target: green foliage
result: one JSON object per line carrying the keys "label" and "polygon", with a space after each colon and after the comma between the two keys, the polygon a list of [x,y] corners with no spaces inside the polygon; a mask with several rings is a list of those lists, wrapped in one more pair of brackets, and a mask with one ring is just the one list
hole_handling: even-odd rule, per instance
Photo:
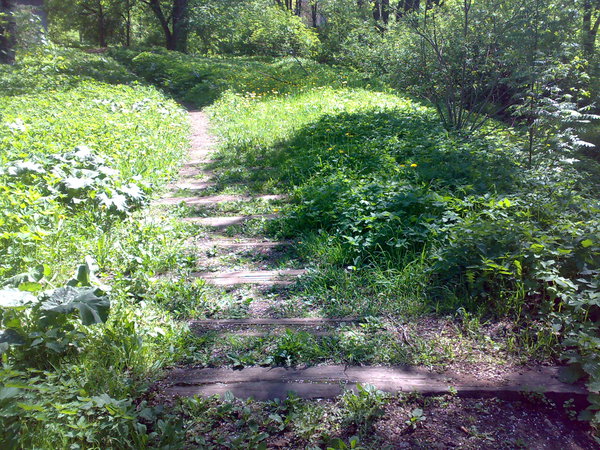
{"label": "green foliage", "polygon": [[[373,70],[378,58],[378,54],[382,49],[383,36],[376,27],[376,23],[373,17],[372,4],[365,2],[358,2],[354,0],[320,0],[319,5],[319,12],[327,19],[319,28],[319,37],[321,41],[321,51],[319,58],[330,63],[342,64],[360,68],[367,71]],[[384,60],[386,55],[380,55]]]}
{"label": "green foliage", "polygon": [[328,443],[327,450],[342,450],[355,449],[359,450],[363,447],[360,447],[358,437],[351,437],[347,445],[343,440],[337,438],[332,440]]}
{"label": "green foliage", "polygon": [[[105,216],[124,215],[145,202],[145,194],[139,184],[131,183],[120,185],[122,177],[118,170],[112,168],[115,164],[108,163],[86,146],[78,146],[71,152],[48,155],[34,156],[26,160],[14,160],[2,171],[2,175],[7,175],[11,185],[18,187],[36,188],[43,197],[55,199],[66,207],[67,211],[71,214],[75,214],[79,211],[84,210],[96,212],[100,210],[104,214],[98,214],[98,220]],[[148,192],[148,187],[142,186]],[[24,123],[19,121],[19,126]]]}
{"label": "green foliage", "polygon": [[324,66],[309,60],[289,57],[277,59],[240,57],[230,58],[212,58],[192,57],[172,52],[157,50],[142,53],[129,50],[114,49],[109,53],[134,72],[149,82],[164,89],[182,101],[197,106],[205,106],[211,104],[227,91],[245,94],[252,98],[267,95],[291,94],[303,89],[319,86],[352,86],[368,84],[369,78],[362,79],[348,70]]}
{"label": "green foliage", "polygon": [[162,408],[154,408],[143,404],[135,405],[131,399],[112,397],[106,393],[92,394],[77,376],[73,377],[61,371],[19,370],[5,365],[0,371],[0,419],[3,424],[0,435],[5,448],[14,449],[28,447],[48,447],[67,448],[71,446],[91,447],[108,445],[114,448],[142,448],[153,444],[165,448],[181,440],[178,431],[165,418]]}
{"label": "green foliage", "polygon": [[[178,358],[186,330],[175,323],[169,313],[144,298],[154,274],[177,266],[181,261],[177,254],[185,227],[173,227],[171,218],[151,217],[141,208],[174,174],[187,146],[188,125],[184,111],[153,88],[138,85],[134,76],[111,58],[49,47],[21,55],[15,67],[0,68],[0,82],[4,96],[0,102],[0,224],[0,286],[8,286],[1,291],[0,322],[4,368],[1,375],[0,440],[10,448],[56,448],[109,446],[119,448],[167,447],[182,439],[176,427],[159,411],[133,402],[163,367]],[[91,255],[72,278],[69,272],[87,255]]]}
{"label": "green foliage", "polygon": [[293,332],[287,329],[285,333],[280,339],[272,357],[272,364],[277,365],[288,366],[286,367],[294,366],[300,361],[307,346],[305,342],[307,340],[308,336],[304,333]]}
{"label": "green foliage", "polygon": [[345,423],[353,424],[360,435],[364,436],[368,434],[374,421],[384,415],[383,407],[386,403],[387,395],[373,386],[368,384],[365,385],[357,384],[356,388],[357,392],[355,393],[351,390],[346,391],[340,400],[340,404]]}
{"label": "green foliage", "polygon": [[42,93],[49,91],[65,91],[91,81],[96,81],[109,84],[129,84],[135,82],[135,77],[122,66],[112,59],[102,55],[84,53],[79,50],[58,47],[50,45],[31,48],[20,52],[16,64],[12,66],[4,65],[0,66],[0,90],[3,96]]}
{"label": "green foliage", "polygon": [[405,421],[406,425],[407,425],[414,430],[421,426],[426,419],[426,417],[423,412],[424,411],[420,408],[415,408],[415,409],[411,411],[411,414],[409,418]]}
{"label": "green foliage", "polygon": [[270,1],[261,0],[245,1],[233,0],[223,1],[205,0],[192,10],[190,25],[193,34],[190,38],[191,42],[191,49],[206,54],[258,55],[275,56],[286,56],[291,54],[295,56],[310,57],[315,55],[318,45],[318,39],[316,33],[304,23],[302,19],[288,11],[275,5]]}
{"label": "green foliage", "polygon": [[263,403],[236,399],[230,392],[221,397],[182,399],[176,407],[178,413],[186,417],[187,444],[209,449],[218,448],[265,448],[273,442],[269,437],[276,434],[290,439],[288,445],[306,448],[361,449],[358,437],[351,437],[347,442],[331,437],[339,434],[340,427],[346,424],[343,417],[348,417],[350,427],[354,420],[362,421],[367,415],[369,421],[374,420],[378,414],[373,415],[374,404],[383,405],[383,394],[364,386],[358,395],[360,404],[357,408],[349,407],[345,410],[351,390],[336,399],[335,403],[323,403],[303,400],[291,393],[285,398]]}
{"label": "green foliage", "polygon": [[139,39],[143,37],[147,39],[153,30],[145,29],[151,22],[147,19],[150,13],[149,8],[143,8],[142,3],[135,0],[46,0],[44,8],[48,14],[49,32],[52,40],[67,45],[94,45],[104,47],[109,44],[114,45],[120,44],[131,45],[135,28],[135,37]]}
{"label": "green foliage", "polygon": [[0,324],[3,330],[0,334],[0,354],[12,349],[22,357],[27,358],[30,365],[39,364],[46,365],[53,360],[52,353],[60,356],[68,350],[81,350],[84,345],[85,333],[81,332],[73,313],[77,312],[80,324],[87,326],[107,321],[110,302],[105,293],[85,282],[82,286],[68,286],[42,293],[37,297],[26,291],[41,286],[36,282],[25,282],[19,284],[18,288],[5,288],[0,291]]}

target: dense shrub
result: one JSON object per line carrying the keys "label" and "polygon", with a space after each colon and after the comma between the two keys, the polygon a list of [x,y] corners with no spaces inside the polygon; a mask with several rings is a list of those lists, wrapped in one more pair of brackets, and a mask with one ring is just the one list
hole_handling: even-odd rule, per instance
{"label": "dense shrub", "polygon": [[302,20],[291,12],[275,5],[271,1],[257,0],[249,1],[229,0],[216,2],[211,1],[203,2],[193,10],[190,27],[193,32],[191,38],[191,50],[204,54],[260,55],[275,56],[286,56],[290,54],[301,57],[311,57],[317,53],[319,41],[315,31],[308,27]]}

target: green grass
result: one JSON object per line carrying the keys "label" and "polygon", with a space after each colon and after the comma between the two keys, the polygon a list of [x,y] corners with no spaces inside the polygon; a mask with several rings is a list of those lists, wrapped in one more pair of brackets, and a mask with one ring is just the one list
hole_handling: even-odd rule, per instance
{"label": "green grass", "polygon": [[[95,237],[108,232],[110,214],[91,213],[99,194],[113,196],[121,189],[134,184],[148,196],[161,187],[175,174],[186,147],[189,127],[185,116],[175,103],[150,87],[118,85],[78,78],[76,85],[60,85],[44,92],[35,89],[35,79],[29,80],[33,93],[1,97],[0,110],[3,125],[0,129],[0,140],[3,150],[0,160],[5,168],[26,162],[42,168],[23,172],[18,176],[2,173],[0,184],[3,189],[0,202],[10,218],[3,224],[3,233],[0,237],[0,251],[4,256],[0,269],[0,275],[11,276],[26,270],[32,265],[49,264],[58,275],[63,277],[89,252]],[[74,65],[78,61],[83,67],[91,57],[70,52],[74,61],[59,57],[51,51],[39,55],[25,56],[10,72],[22,81],[34,67],[39,72],[53,73],[57,80],[65,76],[61,64]],[[98,160],[103,159],[104,164],[81,162],[83,171],[63,174],[56,174],[56,158],[73,151],[79,146],[88,146]],[[90,187],[65,191],[60,183],[70,175],[94,184]],[[104,170],[107,175],[104,183],[97,182],[87,170]],[[76,198],[80,207],[65,201],[65,196]],[[114,71],[126,70],[113,62]],[[102,65],[111,66],[107,60],[101,59]],[[10,215],[12,211],[18,213],[18,219]],[[39,58],[37,66],[33,62],[35,56]]]}
{"label": "green grass", "polygon": [[252,98],[263,98],[269,96],[280,96],[315,87],[331,86],[335,88],[352,87],[368,87],[383,88],[383,84],[376,79],[357,73],[345,68],[337,68],[319,64],[310,60],[287,58],[243,57],[211,58],[174,54],[158,49],[152,52],[139,52],[115,49],[111,51],[111,55],[133,70],[137,74],[151,83],[166,90],[182,101],[198,107],[207,106],[220,99],[222,95],[228,92],[242,93]]}
{"label": "green grass", "polygon": [[[64,354],[38,343],[31,348],[13,347],[3,356],[0,437],[12,447],[90,447],[141,448],[182,444],[184,437],[178,422],[208,409],[209,420],[190,422],[188,442],[198,446],[225,442],[209,430],[217,423],[227,423],[235,416],[241,432],[226,438],[235,444],[263,442],[248,405],[230,414],[227,405],[211,400],[191,400],[176,419],[139,398],[166,365],[182,362],[228,366],[336,363],[449,365],[462,362],[482,363],[481,354],[499,354],[486,363],[554,357],[566,345],[574,377],[587,376],[591,390],[597,391],[598,346],[596,341],[599,246],[598,201],[594,186],[572,166],[556,168],[550,160],[531,170],[524,166],[519,136],[509,129],[487,129],[475,137],[444,131],[432,108],[393,92],[364,75],[303,60],[304,69],[293,59],[199,58],[167,53],[111,52],[119,60],[55,48],[22,57],[16,67],[0,69],[1,100],[0,247],[2,284],[17,283],[23,290],[61,287],[87,254],[98,262],[100,282],[111,286],[112,308],[107,323],[84,327],[73,315],[66,335],[74,339]],[[224,230],[224,236],[294,237],[298,258],[309,266],[309,274],[289,290],[262,293],[251,289],[225,290],[192,280],[191,273],[204,264],[185,242],[213,231],[179,222],[181,216],[266,212],[281,208],[281,220],[254,220]],[[290,203],[225,204],[215,208],[147,208],[147,203],[177,171],[187,144],[188,125],[183,110],[156,87],[184,102],[206,107],[219,140],[217,159],[211,166],[219,183],[206,194],[289,193]],[[274,334],[266,338],[191,334],[183,322],[190,318],[247,318],[258,304],[274,316],[352,316],[386,318],[385,327],[349,326],[319,339],[305,332]],[[313,403],[298,407],[304,412],[290,416],[297,442],[328,442],[327,432],[349,424],[356,430],[369,428],[370,400],[347,398],[339,404],[351,413],[316,423],[323,409]],[[457,327],[454,334],[424,337],[418,326],[404,343],[396,334],[400,325],[432,316]],[[219,256],[219,263],[249,267],[265,262],[243,256]],[[487,334],[484,327],[507,323],[513,335],[499,339]],[[269,418],[259,427],[275,434],[285,429]],[[29,322],[19,331],[37,333],[40,323]],[[1,328],[15,327],[3,310]],[[52,342],[55,331],[43,329],[43,339]],[[76,145],[91,148],[82,153],[72,156]],[[18,283],[7,277],[28,271]],[[292,263],[285,255],[274,267]]]}
{"label": "green grass", "polygon": [[442,366],[452,358],[451,348],[438,342],[425,340],[413,334],[409,338],[409,343],[401,343],[393,330],[379,329],[369,329],[362,325],[357,326],[347,326],[331,330],[331,335],[314,337],[309,330],[285,330],[276,332],[270,331],[263,337],[247,336],[223,333],[208,333],[192,339],[188,347],[196,349],[187,356],[189,361],[207,366],[230,366],[237,369],[247,366],[287,366],[327,364],[370,365],[380,364],[389,365],[409,365]]}
{"label": "green grass", "polygon": [[[3,347],[3,366],[0,370],[2,423],[0,438],[6,448],[142,447],[168,440],[151,433],[162,413],[152,407],[146,411],[150,429],[143,425],[134,401],[166,365],[178,360],[187,329],[174,320],[175,315],[147,295],[153,276],[170,270],[186,271],[194,265],[181,251],[189,229],[168,214],[149,215],[144,206],[177,171],[188,144],[189,125],[183,109],[155,89],[135,82],[136,77],[110,58],[69,50],[49,48],[20,56],[16,66],[0,68],[0,167],[0,286],[12,284],[22,289],[47,290],[63,286],[87,255],[98,264],[97,274],[104,285],[110,285],[111,310],[106,323],[84,327],[72,313],[61,330],[38,323],[25,311],[19,314],[3,304],[0,328],[20,333],[32,346]],[[31,275],[42,266],[44,275],[31,283]],[[67,338],[65,350],[60,351],[52,343]],[[23,273],[24,284],[8,277]]]}
{"label": "green grass", "polygon": [[[294,67],[289,60],[280,62],[236,60],[224,64],[236,66],[241,76],[222,72],[219,63],[196,81],[189,77],[195,69],[206,68],[208,60],[200,58],[174,59],[173,69],[179,76],[187,71],[189,86],[201,85],[204,90],[197,103],[207,106],[220,147],[212,167],[220,183],[215,192],[235,184],[238,193],[247,185],[247,192],[278,192],[291,194],[291,204],[282,208],[285,219],[230,228],[226,233],[265,234],[278,237],[293,237],[308,244],[300,247],[300,253],[313,269],[300,287],[302,294],[281,304],[282,311],[309,314],[316,310],[325,315],[371,314],[415,317],[425,313],[460,315],[463,310],[483,320],[511,320],[522,331],[513,351],[533,355],[556,355],[558,342],[579,350],[562,354],[573,362],[575,376],[596,378],[599,353],[589,349],[590,330],[598,326],[595,300],[600,262],[597,184],[575,166],[558,163],[551,153],[528,168],[524,142],[517,131],[493,122],[477,134],[467,135],[445,131],[433,108],[388,90],[368,86],[369,81],[355,73],[346,73],[346,83],[335,82],[335,70],[324,69],[319,75],[293,79],[295,83],[272,87],[276,80],[268,76],[263,90],[254,85],[256,73]],[[145,55],[131,64],[149,80],[147,60],[156,68],[167,63],[168,57]],[[164,87],[180,98],[193,101],[177,83]],[[559,335],[531,330],[531,323],[543,324],[540,329],[560,328]],[[240,68],[245,63],[252,75]]]}

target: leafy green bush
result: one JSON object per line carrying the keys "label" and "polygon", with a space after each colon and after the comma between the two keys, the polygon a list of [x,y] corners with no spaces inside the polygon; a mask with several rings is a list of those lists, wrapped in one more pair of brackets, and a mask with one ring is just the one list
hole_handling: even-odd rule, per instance
{"label": "leafy green bush", "polygon": [[76,276],[64,287],[41,293],[37,297],[32,293],[43,289],[42,279],[51,272],[48,267],[42,266],[33,272],[13,277],[7,280],[8,287],[0,290],[0,324],[3,330],[0,334],[0,354],[16,348],[19,358],[26,358],[28,366],[47,365],[55,359],[50,357],[52,353],[62,355],[68,350],[81,350],[86,336],[73,319],[73,313],[78,312],[79,322],[85,326],[106,322],[110,305],[109,297],[99,287],[91,285],[93,275],[92,270],[93,266],[89,262],[78,268]]}
{"label": "leafy green bush", "polygon": [[241,1],[228,1],[206,2],[194,9],[190,22],[191,34],[190,38],[192,50],[205,54],[259,55],[276,56],[286,56],[290,54],[303,57],[315,56],[319,41],[315,31],[307,26],[302,19],[291,12],[265,0]]}
{"label": "leafy green bush", "polygon": [[357,383],[356,388],[356,393],[351,390],[346,391],[341,397],[340,404],[345,422],[353,424],[360,435],[363,436],[369,432],[374,421],[384,414],[383,408],[387,399],[387,395],[372,385],[368,384],[362,385]]}

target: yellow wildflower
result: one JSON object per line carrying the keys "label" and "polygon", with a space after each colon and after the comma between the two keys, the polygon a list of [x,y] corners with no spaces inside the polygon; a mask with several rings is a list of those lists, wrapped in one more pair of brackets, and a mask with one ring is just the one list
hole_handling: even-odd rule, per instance
{"label": "yellow wildflower", "polygon": [[410,167],[414,167],[412,168],[417,167],[417,164],[414,163],[410,165]]}

